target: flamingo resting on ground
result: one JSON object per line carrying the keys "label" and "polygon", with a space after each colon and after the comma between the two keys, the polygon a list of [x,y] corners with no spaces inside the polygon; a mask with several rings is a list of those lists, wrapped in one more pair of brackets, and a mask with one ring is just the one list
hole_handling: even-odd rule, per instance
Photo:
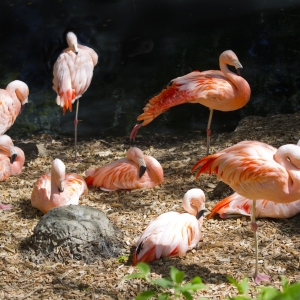
{"label": "flamingo resting on ground", "polygon": [[33,190],[31,196],[31,202],[32,206],[38,209],[45,214],[52,208],[67,205],[78,205],[79,197],[83,194],[87,194],[88,190],[85,182],[83,178],[75,173],[65,174],[65,166],[63,162],[59,159],[55,159],[52,164],[51,173],[43,175],[38,179],[34,185]]}
{"label": "flamingo resting on ground", "polygon": [[[251,216],[253,201],[238,194],[239,193],[235,193],[217,203],[212,209],[210,214],[207,216],[207,220],[212,217],[217,213],[218,213],[220,217],[224,219],[234,217],[239,217],[240,215]],[[277,219],[290,218],[296,215],[300,212],[300,200],[289,203],[276,203],[272,201],[264,200],[256,200],[256,218],[272,218]]]}
{"label": "flamingo resting on ground", "polygon": [[[4,181],[11,176],[20,174],[22,170],[25,160],[25,155],[21,148],[15,147],[10,137],[6,135],[2,135],[0,138],[0,181]],[[0,202],[0,209],[7,210],[13,207],[10,205],[5,205]]]}
{"label": "flamingo resting on ground", "polygon": [[252,228],[254,232],[256,260],[254,278],[256,283],[260,284],[261,280],[268,281],[270,277],[263,274],[258,274],[258,248],[257,235],[256,212],[256,201],[264,199],[278,203],[289,203],[300,199],[300,140],[297,145],[291,144],[284,145],[277,149],[267,144],[256,141],[242,141],[230,147],[201,159],[192,168],[193,171],[200,167],[196,176],[197,179],[202,172],[215,173],[220,181],[221,180],[227,184],[240,195],[253,201],[251,217]]}
{"label": "flamingo resting on ground", "polygon": [[17,117],[25,108],[28,102],[29,88],[24,82],[17,80],[11,82],[7,85],[6,89],[0,89],[0,116],[1,114],[0,123],[0,135],[2,135],[12,126],[15,121]]}
{"label": "flamingo resting on ground", "polygon": [[162,183],[164,179],[163,170],[159,162],[153,157],[146,155],[137,147],[130,147],[126,154],[127,158],[122,158],[106,165],[93,169],[87,171],[85,180],[88,186],[92,186],[100,188],[107,191],[113,191],[122,189],[127,190],[146,188],[151,188]]}
{"label": "flamingo resting on ground", "polygon": [[186,252],[194,248],[200,240],[201,236],[201,230],[203,222],[203,215],[205,211],[205,195],[201,189],[194,188],[185,193],[182,204],[187,213],[171,212],[164,213],[151,222],[142,234],[136,244],[136,249],[134,253],[132,262],[134,266],[139,262],[150,262],[166,256],[184,256]]}
{"label": "flamingo resting on ground", "polygon": [[93,70],[98,61],[98,55],[94,50],[86,46],[81,45],[77,43],[77,36],[72,32],[67,33],[67,42],[69,46],[58,58],[54,65],[53,74],[53,88],[57,94],[56,103],[61,106],[64,114],[68,108],[72,112],[72,105],[77,99],[76,112],[74,123],[75,129],[75,159],[77,159],[77,131],[78,117],[79,99],[88,88],[91,82],[93,74]]}
{"label": "flamingo resting on ground", "polygon": [[186,103],[198,103],[210,108],[210,113],[207,128],[207,156],[209,153],[211,129],[211,125],[213,110],[227,111],[231,111],[239,109],[246,105],[250,98],[251,91],[248,83],[245,79],[229,70],[227,65],[235,66],[239,75],[242,66],[234,52],[230,50],[226,50],[220,55],[219,62],[221,71],[217,70],[210,70],[201,72],[194,71],[181,77],[174,78],[168,86],[157,95],[150,100],[144,108],[144,113],[137,117],[137,121],[143,121],[143,123],[138,124],[131,130],[130,139],[134,140],[139,128],[148,124],[154,119],[162,113],[174,106]]}

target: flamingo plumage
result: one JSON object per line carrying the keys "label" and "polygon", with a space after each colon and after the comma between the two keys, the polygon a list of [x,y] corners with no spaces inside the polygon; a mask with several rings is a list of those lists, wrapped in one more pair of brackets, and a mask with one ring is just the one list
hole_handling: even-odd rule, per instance
{"label": "flamingo plumage", "polygon": [[171,107],[186,103],[198,103],[207,107],[210,109],[210,113],[207,128],[207,154],[208,156],[210,146],[211,124],[213,110],[228,111],[233,111],[241,108],[247,104],[250,98],[251,91],[248,83],[245,79],[228,69],[227,65],[235,66],[239,75],[242,66],[234,52],[230,50],[226,50],[220,55],[219,60],[220,70],[194,71],[181,77],[174,78],[168,86],[157,95],[149,100],[144,109],[144,113],[138,116],[137,120],[143,122],[134,126],[130,135],[130,139],[134,140],[140,127],[145,126],[162,113],[166,111]]}

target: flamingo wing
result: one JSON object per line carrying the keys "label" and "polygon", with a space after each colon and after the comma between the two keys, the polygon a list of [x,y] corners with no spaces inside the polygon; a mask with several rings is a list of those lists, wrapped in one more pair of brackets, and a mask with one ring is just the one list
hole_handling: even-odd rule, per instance
{"label": "flamingo wing", "polygon": [[1,154],[0,157],[0,181],[3,181],[12,175],[11,172],[11,165],[8,157],[4,155]]}
{"label": "flamingo wing", "polygon": [[20,111],[21,110],[16,107],[12,98],[6,90],[0,89],[0,135],[2,135],[12,126]]}
{"label": "flamingo wing", "polygon": [[32,206],[42,211],[42,212],[47,211],[47,209],[49,205],[51,193],[51,178],[50,173],[48,174],[42,175],[35,183],[32,191],[31,198],[31,202]]}

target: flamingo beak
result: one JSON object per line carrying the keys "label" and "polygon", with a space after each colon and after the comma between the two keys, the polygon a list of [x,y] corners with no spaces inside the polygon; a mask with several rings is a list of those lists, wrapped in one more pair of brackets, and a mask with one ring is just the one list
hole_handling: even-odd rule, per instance
{"label": "flamingo beak", "polygon": [[241,76],[241,72],[243,68],[237,68],[237,73],[240,77]]}
{"label": "flamingo beak", "polygon": [[196,216],[197,220],[201,218],[204,214],[206,210],[204,209],[203,209],[199,211]]}
{"label": "flamingo beak", "polygon": [[146,166],[142,165],[141,167],[140,165],[139,172],[139,178],[141,178],[144,174],[146,171]]}
{"label": "flamingo beak", "polygon": [[64,190],[64,184],[62,180],[60,183],[59,181],[58,188],[58,189],[61,194]]}
{"label": "flamingo beak", "polygon": [[10,158],[10,164],[13,164],[16,158],[17,158],[17,154],[14,147],[11,147],[10,150],[11,157]]}
{"label": "flamingo beak", "polygon": [[28,104],[29,103],[24,103],[21,107],[20,114],[27,108]]}

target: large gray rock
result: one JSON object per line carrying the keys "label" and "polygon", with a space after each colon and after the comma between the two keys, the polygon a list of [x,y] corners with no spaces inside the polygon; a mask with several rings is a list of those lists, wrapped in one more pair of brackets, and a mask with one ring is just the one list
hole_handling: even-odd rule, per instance
{"label": "large gray rock", "polygon": [[74,259],[83,260],[87,262],[91,262],[97,259],[100,259],[119,256],[124,250],[121,232],[111,224],[105,214],[97,209],[81,205],[72,205],[54,208],[41,218],[34,230],[34,233],[26,243],[24,251],[27,253],[29,249],[31,259],[32,261],[32,252],[35,251],[34,260],[39,260],[46,257],[61,261],[68,259]]}

